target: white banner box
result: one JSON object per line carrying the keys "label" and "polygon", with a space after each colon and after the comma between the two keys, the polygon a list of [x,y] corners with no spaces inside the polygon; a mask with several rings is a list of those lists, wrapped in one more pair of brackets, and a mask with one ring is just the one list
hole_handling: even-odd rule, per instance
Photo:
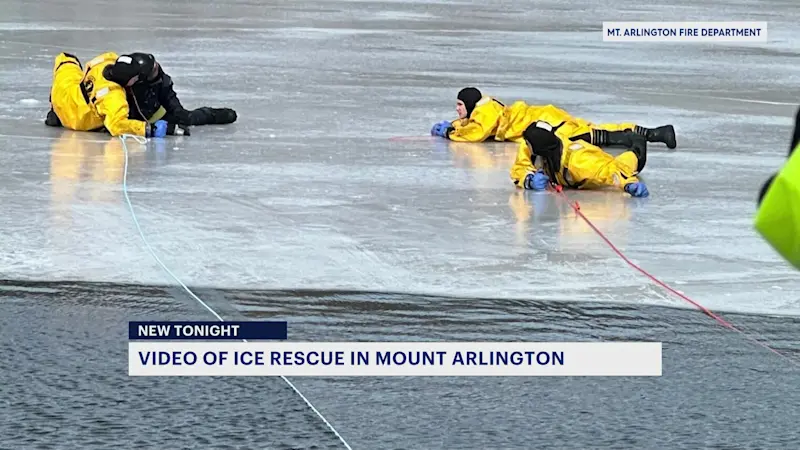
{"label": "white banner box", "polygon": [[603,22],[603,41],[608,42],[694,42],[717,43],[768,43],[767,22]]}
{"label": "white banner box", "polygon": [[458,376],[662,376],[662,344],[658,342],[336,342],[202,342],[145,341],[129,343],[129,376],[298,376],[321,377]]}

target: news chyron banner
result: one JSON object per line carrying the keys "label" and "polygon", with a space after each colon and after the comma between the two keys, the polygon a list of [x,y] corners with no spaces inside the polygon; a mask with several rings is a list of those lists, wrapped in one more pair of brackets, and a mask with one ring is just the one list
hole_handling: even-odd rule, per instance
{"label": "news chyron banner", "polygon": [[288,341],[288,322],[260,321],[237,322],[129,322],[129,376],[281,376],[302,377],[478,376],[662,376],[662,344],[658,342],[298,342]]}

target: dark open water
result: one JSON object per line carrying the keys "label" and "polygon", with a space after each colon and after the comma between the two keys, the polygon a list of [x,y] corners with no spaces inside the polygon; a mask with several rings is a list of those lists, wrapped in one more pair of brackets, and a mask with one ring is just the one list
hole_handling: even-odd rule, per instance
{"label": "dark open water", "polygon": [[[355,449],[572,449],[619,448],[644,449],[700,448],[729,449],[797,448],[799,440],[800,368],[724,328],[697,311],[655,307],[420,297],[396,294],[240,291],[200,289],[194,291],[227,319],[250,317],[290,320],[290,340],[659,340],[664,342],[664,376],[659,378],[415,378],[292,379]],[[0,290],[0,447],[11,449],[63,448],[86,449],[131,448],[300,449],[345,448],[292,390],[279,378],[131,378],[127,377],[127,320],[212,320],[209,314],[180,290],[168,287],[102,284],[3,281]],[[728,315],[724,318],[766,336],[782,351],[800,360],[800,318]]]}

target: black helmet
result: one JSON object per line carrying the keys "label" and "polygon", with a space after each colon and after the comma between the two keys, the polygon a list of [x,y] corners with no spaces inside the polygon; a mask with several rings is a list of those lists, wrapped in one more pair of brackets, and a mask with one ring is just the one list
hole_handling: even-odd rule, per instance
{"label": "black helmet", "polygon": [[527,144],[531,150],[531,160],[535,162],[537,157],[540,157],[543,164],[543,168],[552,183],[558,183],[556,176],[561,170],[561,162],[563,150],[563,145],[561,140],[555,133],[558,127],[554,127],[547,123],[542,121],[538,121],[531,124],[523,133],[523,137]]}
{"label": "black helmet", "polygon": [[119,84],[125,86],[131,86],[134,84],[157,81],[161,75],[161,71],[160,66],[152,54],[136,52],[119,56],[114,64],[109,66],[106,78]]}

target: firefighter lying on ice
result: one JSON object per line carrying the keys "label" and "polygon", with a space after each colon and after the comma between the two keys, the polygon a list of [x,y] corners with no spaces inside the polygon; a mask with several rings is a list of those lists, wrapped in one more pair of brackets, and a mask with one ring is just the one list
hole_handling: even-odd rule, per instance
{"label": "firefighter lying on ice", "polygon": [[[614,186],[636,197],[647,197],[649,193],[644,183],[636,177],[646,164],[646,143],[614,157],[598,147],[580,139],[573,141],[561,134],[560,127],[569,125],[564,123],[554,127],[547,122],[537,121],[530,125],[523,133],[523,140],[510,174],[512,180],[517,187],[527,189],[544,190],[552,184],[574,189],[597,189]],[[634,137],[643,138],[631,132]]]}
{"label": "firefighter lying on ice", "polygon": [[446,138],[453,141],[482,142],[487,140],[523,142],[522,133],[532,123],[538,120],[545,120],[552,124],[553,117],[558,123],[568,121],[569,130],[565,129],[562,133],[572,140],[582,140],[598,146],[616,146],[631,147],[631,142],[627,139],[631,131],[644,137],[648,142],[661,142],[671,149],[676,148],[676,137],[673,125],[666,125],[651,129],[631,123],[609,124],[595,124],[580,118],[573,117],[565,111],[553,105],[529,105],[522,101],[518,101],[507,107],[495,98],[483,95],[479,90],[473,87],[467,87],[458,92],[456,109],[459,119],[452,121],[443,121],[435,124],[431,130],[432,135]]}
{"label": "firefighter lying on ice", "polygon": [[758,208],[755,219],[755,228],[759,233],[782,257],[796,268],[800,270],[800,150],[800,109],[798,109],[792,141],[789,148],[788,159],[782,168],[765,182],[760,191],[758,201]]}
{"label": "firefighter lying on ice", "polygon": [[120,56],[112,52],[107,52],[92,59],[83,70],[77,56],[62,52],[55,61],[50,99],[51,107],[45,122],[49,126],[59,126],[78,131],[107,131],[114,136],[130,134],[148,137],[162,137],[166,135],[189,135],[188,125],[222,124],[233,123],[236,119],[236,112],[230,109],[201,108],[188,112],[181,104],[174,91],[171,79],[151,54],[135,53]]}

